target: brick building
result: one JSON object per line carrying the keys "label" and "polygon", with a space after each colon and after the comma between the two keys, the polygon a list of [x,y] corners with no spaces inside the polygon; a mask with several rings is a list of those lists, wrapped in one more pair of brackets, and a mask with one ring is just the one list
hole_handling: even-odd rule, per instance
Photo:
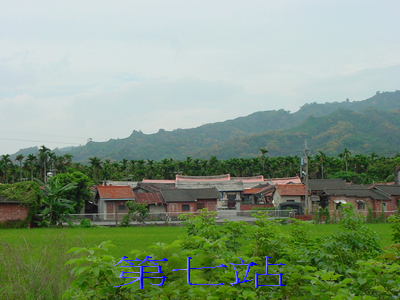
{"label": "brick building", "polygon": [[0,197],[0,223],[8,221],[25,220],[29,213],[29,206],[25,205],[23,205],[18,201],[6,200],[5,197]]}

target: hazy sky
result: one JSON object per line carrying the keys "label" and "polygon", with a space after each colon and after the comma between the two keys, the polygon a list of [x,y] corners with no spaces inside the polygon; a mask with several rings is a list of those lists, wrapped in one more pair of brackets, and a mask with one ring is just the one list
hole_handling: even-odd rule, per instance
{"label": "hazy sky", "polygon": [[283,108],[295,112],[306,102],[354,101],[369,98],[378,91],[393,91],[400,88],[400,2],[383,0],[320,0],[308,1],[264,0],[228,1],[218,0],[108,1],[98,0],[38,1],[0,0],[0,154],[11,154],[22,148],[45,145],[50,148],[85,144],[90,137],[95,141],[105,141],[111,138],[126,138],[134,130],[141,130],[145,133],[154,133],[161,129],[190,128],[247,115],[254,112]]}

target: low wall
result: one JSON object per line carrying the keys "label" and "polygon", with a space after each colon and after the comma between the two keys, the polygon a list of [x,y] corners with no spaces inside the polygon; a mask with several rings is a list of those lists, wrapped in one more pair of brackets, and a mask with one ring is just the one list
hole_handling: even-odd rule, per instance
{"label": "low wall", "polygon": [[297,215],[296,214],[295,219],[298,219],[304,221],[311,221],[313,217],[312,215]]}
{"label": "low wall", "polygon": [[273,207],[273,204],[241,204],[240,209],[240,210],[244,211],[242,210],[253,210],[259,208],[264,208]]}

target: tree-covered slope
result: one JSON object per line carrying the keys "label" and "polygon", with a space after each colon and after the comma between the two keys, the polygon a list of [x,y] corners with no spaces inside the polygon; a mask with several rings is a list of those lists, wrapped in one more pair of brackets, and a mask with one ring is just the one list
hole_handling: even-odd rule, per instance
{"label": "tree-covered slope", "polygon": [[[271,155],[285,155],[298,154],[305,138],[309,141],[310,147],[333,154],[340,152],[345,147],[350,148],[363,153],[373,151],[383,155],[393,155],[399,151],[400,140],[393,139],[397,133],[394,119],[396,112],[388,113],[389,111],[400,110],[400,91],[379,93],[366,100],[353,102],[347,101],[321,104],[313,103],[304,105],[295,113],[283,110],[259,111],[247,116],[221,122],[213,123],[190,129],[179,129],[171,131],[160,130],[154,134],[146,134],[134,130],[129,137],[122,139],[112,139],[106,142],[89,142],[84,146],[69,148],[67,152],[73,155],[75,161],[87,162],[89,157],[97,156],[102,159],[147,159],[160,160],[165,158],[182,159],[188,156],[203,158],[209,158],[212,154],[221,159],[233,157],[250,157],[259,155],[259,148],[267,147]],[[381,112],[370,113],[363,110],[369,107],[381,110]],[[361,123],[352,124],[362,117]],[[374,124],[372,129],[367,123]],[[359,112],[353,115],[350,111]]]}
{"label": "tree-covered slope", "polygon": [[395,110],[388,112],[381,111],[373,108],[366,108],[363,113],[340,109],[327,116],[319,117],[310,116],[303,122],[297,126],[289,129],[268,131],[264,133],[230,140],[211,150],[207,149],[203,149],[194,154],[195,157],[206,157],[212,154],[221,159],[235,157],[251,157],[259,155],[259,149],[265,147],[271,156],[277,156],[298,155],[306,139],[309,147],[315,152],[322,151],[329,155],[335,155],[340,153],[345,148],[354,153],[367,154],[374,152],[381,155],[390,156],[400,152],[400,110]]}

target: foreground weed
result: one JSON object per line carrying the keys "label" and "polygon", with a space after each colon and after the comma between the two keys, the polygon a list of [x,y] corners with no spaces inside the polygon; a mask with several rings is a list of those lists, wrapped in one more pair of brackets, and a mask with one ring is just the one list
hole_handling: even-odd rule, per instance
{"label": "foreground weed", "polygon": [[63,293],[73,280],[70,274],[70,269],[63,266],[65,261],[69,260],[69,255],[65,252],[72,245],[68,244],[63,234],[60,234],[47,242],[40,251],[40,255],[37,255],[37,250],[23,238],[23,243],[12,246],[8,243],[4,242],[0,243],[0,267],[1,271],[0,276],[0,284],[1,299],[60,299]]}

